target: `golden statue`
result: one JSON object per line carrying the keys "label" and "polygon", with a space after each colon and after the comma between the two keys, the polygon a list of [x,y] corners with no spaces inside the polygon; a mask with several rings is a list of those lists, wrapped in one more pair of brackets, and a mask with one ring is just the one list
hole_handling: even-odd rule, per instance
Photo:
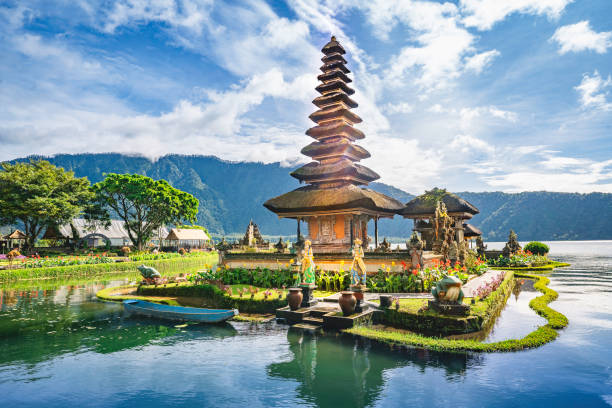
{"label": "golden statue", "polygon": [[300,273],[297,280],[300,280],[300,276],[302,281],[297,283],[315,284],[315,267],[313,251],[311,245],[311,240],[305,240],[304,242],[303,257],[301,262]]}
{"label": "golden statue", "polygon": [[351,281],[352,285],[366,285],[366,268],[365,264],[363,260],[364,252],[361,245],[362,241],[358,238],[354,240],[354,244],[352,250],[353,260],[351,266]]}

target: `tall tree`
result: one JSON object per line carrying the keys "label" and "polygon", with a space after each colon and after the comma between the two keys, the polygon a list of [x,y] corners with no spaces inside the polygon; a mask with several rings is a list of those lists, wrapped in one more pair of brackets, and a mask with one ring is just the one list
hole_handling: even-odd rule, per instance
{"label": "tall tree", "polygon": [[14,164],[2,163],[0,171],[0,223],[7,224],[22,223],[26,237],[26,246],[32,249],[37,238],[44,228],[48,226],[66,223],[82,212],[94,196],[87,178],[75,178],[74,173],[55,166],[47,161],[42,160]]}
{"label": "tall tree", "polygon": [[96,205],[90,213],[90,218],[96,219],[108,222],[111,213],[115,214],[124,221],[128,235],[134,245],[140,250],[150,240],[157,229],[166,224],[179,224],[186,221],[195,223],[199,204],[198,200],[190,194],[174,188],[166,180],[154,180],[145,176],[134,174],[119,174],[111,173],[106,175],[104,180],[93,185],[93,190],[96,195]]}

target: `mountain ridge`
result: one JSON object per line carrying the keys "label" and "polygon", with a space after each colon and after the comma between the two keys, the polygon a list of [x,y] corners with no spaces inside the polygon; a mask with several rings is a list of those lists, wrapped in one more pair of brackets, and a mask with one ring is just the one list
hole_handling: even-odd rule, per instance
{"label": "mountain ridge", "polygon": [[[243,233],[251,218],[258,224],[265,235],[294,235],[296,229],[295,220],[280,220],[261,205],[268,199],[297,188],[300,184],[289,175],[292,167],[284,167],[279,163],[235,162],[222,159],[215,156],[169,154],[154,160],[141,156],[116,153],[85,153],[81,154],[58,154],[51,156],[34,155],[12,161],[26,161],[32,159],[43,159],[72,171],[79,177],[87,176],[91,183],[99,182],[105,173],[138,173],[157,179],[165,179],[175,187],[190,193],[200,200],[199,222],[215,234]],[[505,241],[510,227],[515,230],[521,240],[587,239],[612,239],[612,217],[602,217],[601,214],[612,214],[612,193],[564,193],[540,191],[516,193],[490,192],[456,192],[478,208],[482,211],[469,222],[482,229],[485,240]],[[391,220],[381,220],[379,224],[379,236],[408,237],[412,229],[412,222],[397,216]],[[369,188],[388,195],[405,203],[415,196],[391,185],[376,182],[370,184]]]}

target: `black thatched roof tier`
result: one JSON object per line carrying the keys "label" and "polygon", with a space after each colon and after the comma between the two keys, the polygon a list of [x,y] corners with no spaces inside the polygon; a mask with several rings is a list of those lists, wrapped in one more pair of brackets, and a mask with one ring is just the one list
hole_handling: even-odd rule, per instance
{"label": "black thatched roof tier", "polygon": [[315,90],[322,94],[327,94],[333,92],[342,91],[349,95],[355,94],[355,91],[347,85],[341,80],[337,79],[329,82],[323,83],[317,86]]}
{"label": "black thatched roof tier", "polygon": [[345,65],[346,61],[343,62],[343,57],[342,60],[336,59],[338,60],[331,60],[330,62],[326,63],[320,67],[320,70],[324,72],[328,72],[332,70],[338,69],[347,74],[351,72]]}
{"label": "black thatched roof tier", "polygon": [[341,54],[345,54],[346,52],[343,47],[339,44],[334,36],[332,36],[330,41],[323,47],[321,51],[325,54],[327,55],[336,53]]}
{"label": "black thatched roof tier", "polygon": [[266,201],[263,206],[276,213],[288,216],[294,214],[301,215],[305,213],[320,213],[344,210],[361,209],[385,215],[393,216],[403,207],[402,203],[388,196],[371,190],[352,185],[348,185],[338,188],[320,188],[316,186],[305,186]]}
{"label": "black thatched roof tier", "polygon": [[344,158],[335,162],[327,164],[323,164],[318,162],[310,162],[289,174],[302,182],[313,184],[327,182],[345,181],[354,184],[366,184],[381,177],[375,172],[364,166],[354,163],[348,159]]}
{"label": "black thatched roof tier", "polygon": [[343,156],[343,155],[352,160],[357,161],[370,157],[369,152],[360,146],[349,143],[346,139],[341,139],[337,141],[325,143],[319,142],[314,142],[303,148],[300,152],[303,154],[317,160]]}
{"label": "black thatched roof tier", "polygon": [[471,204],[458,196],[443,189],[434,188],[433,190],[429,191],[424,194],[419,196],[408,202],[399,214],[407,218],[414,218],[424,216],[434,216],[437,203],[440,199],[446,205],[448,214],[470,214],[470,216],[479,213],[479,210]]}
{"label": "black thatched roof tier", "polygon": [[342,103],[347,106],[351,108],[355,108],[359,105],[346,94],[341,92],[333,92],[317,97],[311,102],[320,108],[330,105]]}
{"label": "black thatched roof tier", "polygon": [[337,79],[342,81],[346,83],[349,83],[353,81],[341,70],[339,69],[334,69],[329,71],[322,74],[318,75],[317,79],[321,81],[326,82]]}
{"label": "black thatched roof tier", "polygon": [[340,137],[345,137],[353,140],[364,139],[365,135],[359,130],[351,126],[349,123],[342,120],[331,122],[323,125],[312,127],[306,131],[306,135],[310,136],[318,140],[322,140]]}
{"label": "black thatched roof tier", "polygon": [[472,237],[481,236],[482,235],[482,231],[476,227],[470,224],[466,223],[463,224],[464,230],[464,237],[468,237],[468,238]]}
{"label": "black thatched roof tier", "polygon": [[344,107],[340,105],[331,105],[331,106],[320,109],[309,115],[309,118],[317,124],[323,121],[328,121],[336,119],[341,119],[350,124],[354,124],[362,122],[362,119],[357,115]]}
{"label": "black thatched roof tier", "polygon": [[325,63],[325,64],[333,62],[340,62],[344,64],[348,64],[345,58],[339,53],[331,53],[333,54],[329,54],[322,56],[321,61]]}

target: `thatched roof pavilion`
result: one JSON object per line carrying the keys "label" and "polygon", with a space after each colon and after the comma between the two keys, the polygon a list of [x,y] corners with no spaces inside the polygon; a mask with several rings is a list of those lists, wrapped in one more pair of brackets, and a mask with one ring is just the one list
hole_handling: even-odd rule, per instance
{"label": "thatched roof pavilion", "polygon": [[480,212],[475,206],[453,193],[448,192],[444,189],[435,188],[415,198],[408,202],[405,206],[399,213],[405,218],[420,219],[433,217],[435,213],[437,202],[440,201],[445,204],[447,210],[447,214],[452,217],[458,217],[464,219],[470,219],[474,215]]}
{"label": "thatched roof pavilion", "polygon": [[474,238],[478,236],[482,236],[482,231],[478,228],[470,224],[466,223],[463,224],[464,230],[464,237],[469,239]]}
{"label": "thatched roof pavilion", "polygon": [[[321,73],[318,78],[322,83],[315,88],[321,95],[312,101],[319,109],[308,117],[317,124],[305,133],[316,140],[300,151],[314,160],[292,172],[291,176],[308,185],[266,201],[263,205],[280,217],[298,219],[298,236],[300,236],[300,220],[308,222],[308,238],[312,241],[314,252],[344,252],[349,250],[355,237],[367,243],[367,222],[374,218],[377,231],[377,220],[382,217],[392,217],[404,207],[399,201],[380,193],[360,187],[380,178],[378,173],[356,162],[370,157],[369,151],[353,142],[365,138],[364,134],[353,126],[363,120],[350,110],[359,105],[348,96],[355,92],[348,84],[353,81],[346,75],[351,71],[346,67],[345,50],[333,36],[323,49]],[[377,245],[377,232],[374,239]]]}
{"label": "thatched roof pavilion", "polygon": [[8,240],[26,240],[27,238],[26,234],[21,231],[22,230],[16,229],[11,233],[5,236],[4,238]]}

